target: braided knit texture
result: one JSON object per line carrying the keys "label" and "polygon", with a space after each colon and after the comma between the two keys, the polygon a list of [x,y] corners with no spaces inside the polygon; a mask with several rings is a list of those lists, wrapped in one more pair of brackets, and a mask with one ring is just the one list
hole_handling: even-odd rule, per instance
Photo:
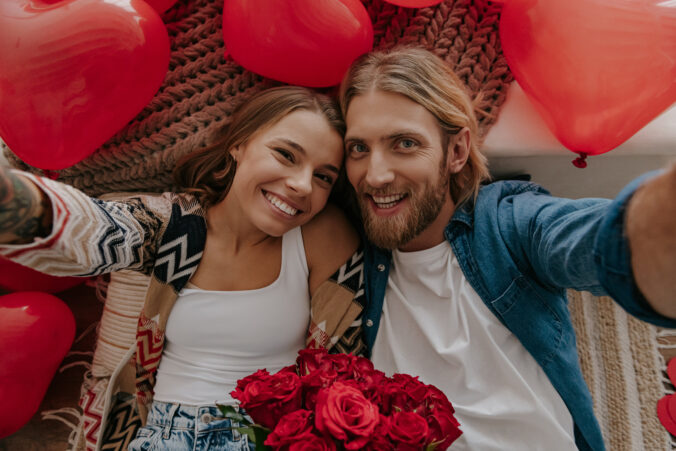
{"label": "braided knit texture", "polygon": [[[171,44],[171,57],[168,72],[160,89],[148,105],[126,126],[89,157],[75,165],[59,171],[49,171],[48,175],[94,196],[113,191],[141,191],[160,192],[173,190],[171,173],[178,158],[214,141],[218,130],[225,124],[236,107],[257,91],[279,84],[248,71],[227,57],[222,35],[223,0],[181,0],[162,16],[168,30]],[[422,46],[432,50],[446,61],[466,84],[477,105],[481,130],[484,134],[495,120],[504,101],[508,85],[512,79],[499,42],[498,28],[500,7],[485,0],[446,0],[435,7],[416,9],[398,7],[381,0],[362,0],[374,24],[374,49],[385,49],[401,44]],[[12,166],[39,174],[45,171],[26,165],[5,146],[4,154]]]}

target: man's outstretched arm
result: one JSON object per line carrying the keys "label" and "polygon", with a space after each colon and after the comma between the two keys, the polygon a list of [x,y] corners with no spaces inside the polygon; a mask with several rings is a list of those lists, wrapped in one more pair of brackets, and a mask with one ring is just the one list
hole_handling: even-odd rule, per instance
{"label": "man's outstretched arm", "polygon": [[634,194],[628,205],[626,215],[626,231],[631,253],[631,262],[636,284],[655,311],[667,317],[676,318],[676,163],[668,171],[642,185]]}

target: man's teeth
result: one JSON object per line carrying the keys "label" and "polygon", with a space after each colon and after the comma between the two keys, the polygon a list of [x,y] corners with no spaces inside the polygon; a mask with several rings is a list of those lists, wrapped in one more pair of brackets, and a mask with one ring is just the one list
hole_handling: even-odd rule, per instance
{"label": "man's teeth", "polygon": [[294,208],[287,204],[277,197],[270,193],[266,193],[265,196],[271,203],[279,209],[288,214],[292,216],[297,214],[298,210]]}
{"label": "man's teeth", "polygon": [[405,194],[395,194],[397,195],[379,196],[372,196],[372,197],[378,208],[390,208],[397,204],[397,202],[403,198]]}

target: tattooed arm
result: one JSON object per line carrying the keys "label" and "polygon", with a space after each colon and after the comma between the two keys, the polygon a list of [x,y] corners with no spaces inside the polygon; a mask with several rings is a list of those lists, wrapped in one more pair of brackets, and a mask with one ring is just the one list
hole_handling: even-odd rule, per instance
{"label": "tattooed arm", "polygon": [[48,198],[34,183],[18,174],[0,165],[0,244],[17,244],[30,243],[34,238],[47,236],[51,230],[52,214],[51,206]]}

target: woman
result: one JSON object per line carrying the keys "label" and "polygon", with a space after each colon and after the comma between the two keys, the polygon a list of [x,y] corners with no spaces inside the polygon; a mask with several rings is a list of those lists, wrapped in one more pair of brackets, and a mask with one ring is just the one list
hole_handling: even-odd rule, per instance
{"label": "woman", "polygon": [[280,87],[258,93],[235,113],[220,142],[185,158],[178,164],[174,177],[185,193],[166,193],[161,196],[135,196],[114,202],[91,199],[74,188],[17,171],[0,173],[0,244],[0,253],[18,262],[52,274],[88,276],[128,268],[152,275],[137,330],[137,344],[105,387],[91,387],[92,398],[107,405],[100,422],[90,427],[100,444],[115,449],[248,449],[251,445],[220,414],[214,403],[235,404],[229,395],[237,379],[264,367],[273,372],[294,361],[297,351],[305,345],[310,314],[310,298],[358,247],[358,238],[337,207],[323,209],[342,168],[344,126],[338,108],[329,98],[300,87]]}

